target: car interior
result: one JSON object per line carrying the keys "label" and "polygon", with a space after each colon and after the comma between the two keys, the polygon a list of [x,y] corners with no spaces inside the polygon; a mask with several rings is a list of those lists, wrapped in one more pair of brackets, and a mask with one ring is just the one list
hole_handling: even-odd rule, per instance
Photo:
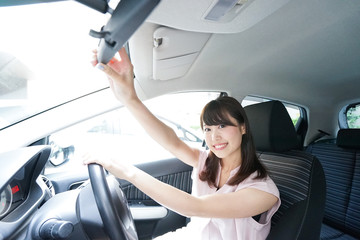
{"label": "car interior", "polygon": [[117,155],[159,180],[191,194],[193,169],[162,149],[148,137],[119,101],[115,99],[104,74],[90,65],[92,49],[97,49],[99,62],[108,63],[123,46],[126,50],[134,67],[135,88],[139,97],[155,115],[174,130],[180,139],[192,146],[207,149],[200,126],[199,116],[203,106],[211,100],[221,96],[232,96],[242,104],[248,117],[256,148],[256,152],[280,191],[281,206],[272,219],[270,232],[267,239],[290,239],[353,240],[360,238],[360,2],[351,0],[336,1],[332,0],[202,0],[198,1],[184,0],[32,0],[0,1],[0,25],[2,29],[0,44],[0,192],[0,240],[91,239],[153,239],[166,233],[185,228],[191,220],[159,204],[127,181],[114,177],[98,165],[84,166],[79,160],[86,149],[94,149],[105,157]]}

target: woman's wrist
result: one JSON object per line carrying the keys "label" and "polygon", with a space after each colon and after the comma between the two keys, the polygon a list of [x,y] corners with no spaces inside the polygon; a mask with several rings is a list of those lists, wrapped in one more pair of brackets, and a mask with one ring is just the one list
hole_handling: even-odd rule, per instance
{"label": "woman's wrist", "polygon": [[137,107],[140,102],[141,105],[141,101],[135,93],[134,95],[133,95],[130,97],[129,97],[123,102],[124,106],[130,109],[133,107]]}

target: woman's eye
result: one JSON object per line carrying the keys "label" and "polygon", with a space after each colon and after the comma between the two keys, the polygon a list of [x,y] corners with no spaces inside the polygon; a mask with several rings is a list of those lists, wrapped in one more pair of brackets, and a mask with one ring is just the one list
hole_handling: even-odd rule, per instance
{"label": "woman's eye", "polygon": [[220,130],[221,128],[225,128],[227,126],[223,124],[220,124],[219,126]]}
{"label": "woman's eye", "polygon": [[210,130],[210,128],[204,128],[204,132],[209,132]]}

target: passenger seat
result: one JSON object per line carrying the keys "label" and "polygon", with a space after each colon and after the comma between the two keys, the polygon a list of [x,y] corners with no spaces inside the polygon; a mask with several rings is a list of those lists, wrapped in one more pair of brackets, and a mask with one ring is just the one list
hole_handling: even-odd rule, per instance
{"label": "passenger seat", "polygon": [[319,239],[325,204],[325,179],[324,172],[320,163],[316,157],[302,150],[292,121],[286,109],[282,103],[278,101],[271,101],[252,105],[250,105],[244,108],[248,117],[255,144],[260,160],[265,165],[269,172],[270,177],[274,180],[280,192],[280,197],[282,202],[279,209],[272,219],[272,228],[267,239],[286,240],[306,240]]}
{"label": "passenger seat", "polygon": [[312,144],[307,147],[308,152],[316,156],[322,164],[325,172],[327,187],[327,192],[324,219],[321,231],[321,239],[332,239],[336,240],[349,239],[360,239],[360,129],[342,129],[338,131],[336,141],[322,141]]}

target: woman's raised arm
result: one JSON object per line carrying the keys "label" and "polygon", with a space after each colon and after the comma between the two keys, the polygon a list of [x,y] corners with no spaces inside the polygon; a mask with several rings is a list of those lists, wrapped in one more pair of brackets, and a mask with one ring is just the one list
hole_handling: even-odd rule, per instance
{"label": "woman's raised arm", "polygon": [[119,51],[120,60],[113,58],[107,65],[99,63],[97,61],[96,51],[94,51],[94,59],[91,63],[104,72],[108,77],[110,86],[116,98],[124,104],[145,130],[151,137],[163,147],[185,163],[196,168],[199,156],[199,150],[192,148],[178,138],[175,132],[151,113],[147,107],[141,102],[136,93],[134,86],[134,77],[132,64],[124,48]]}

